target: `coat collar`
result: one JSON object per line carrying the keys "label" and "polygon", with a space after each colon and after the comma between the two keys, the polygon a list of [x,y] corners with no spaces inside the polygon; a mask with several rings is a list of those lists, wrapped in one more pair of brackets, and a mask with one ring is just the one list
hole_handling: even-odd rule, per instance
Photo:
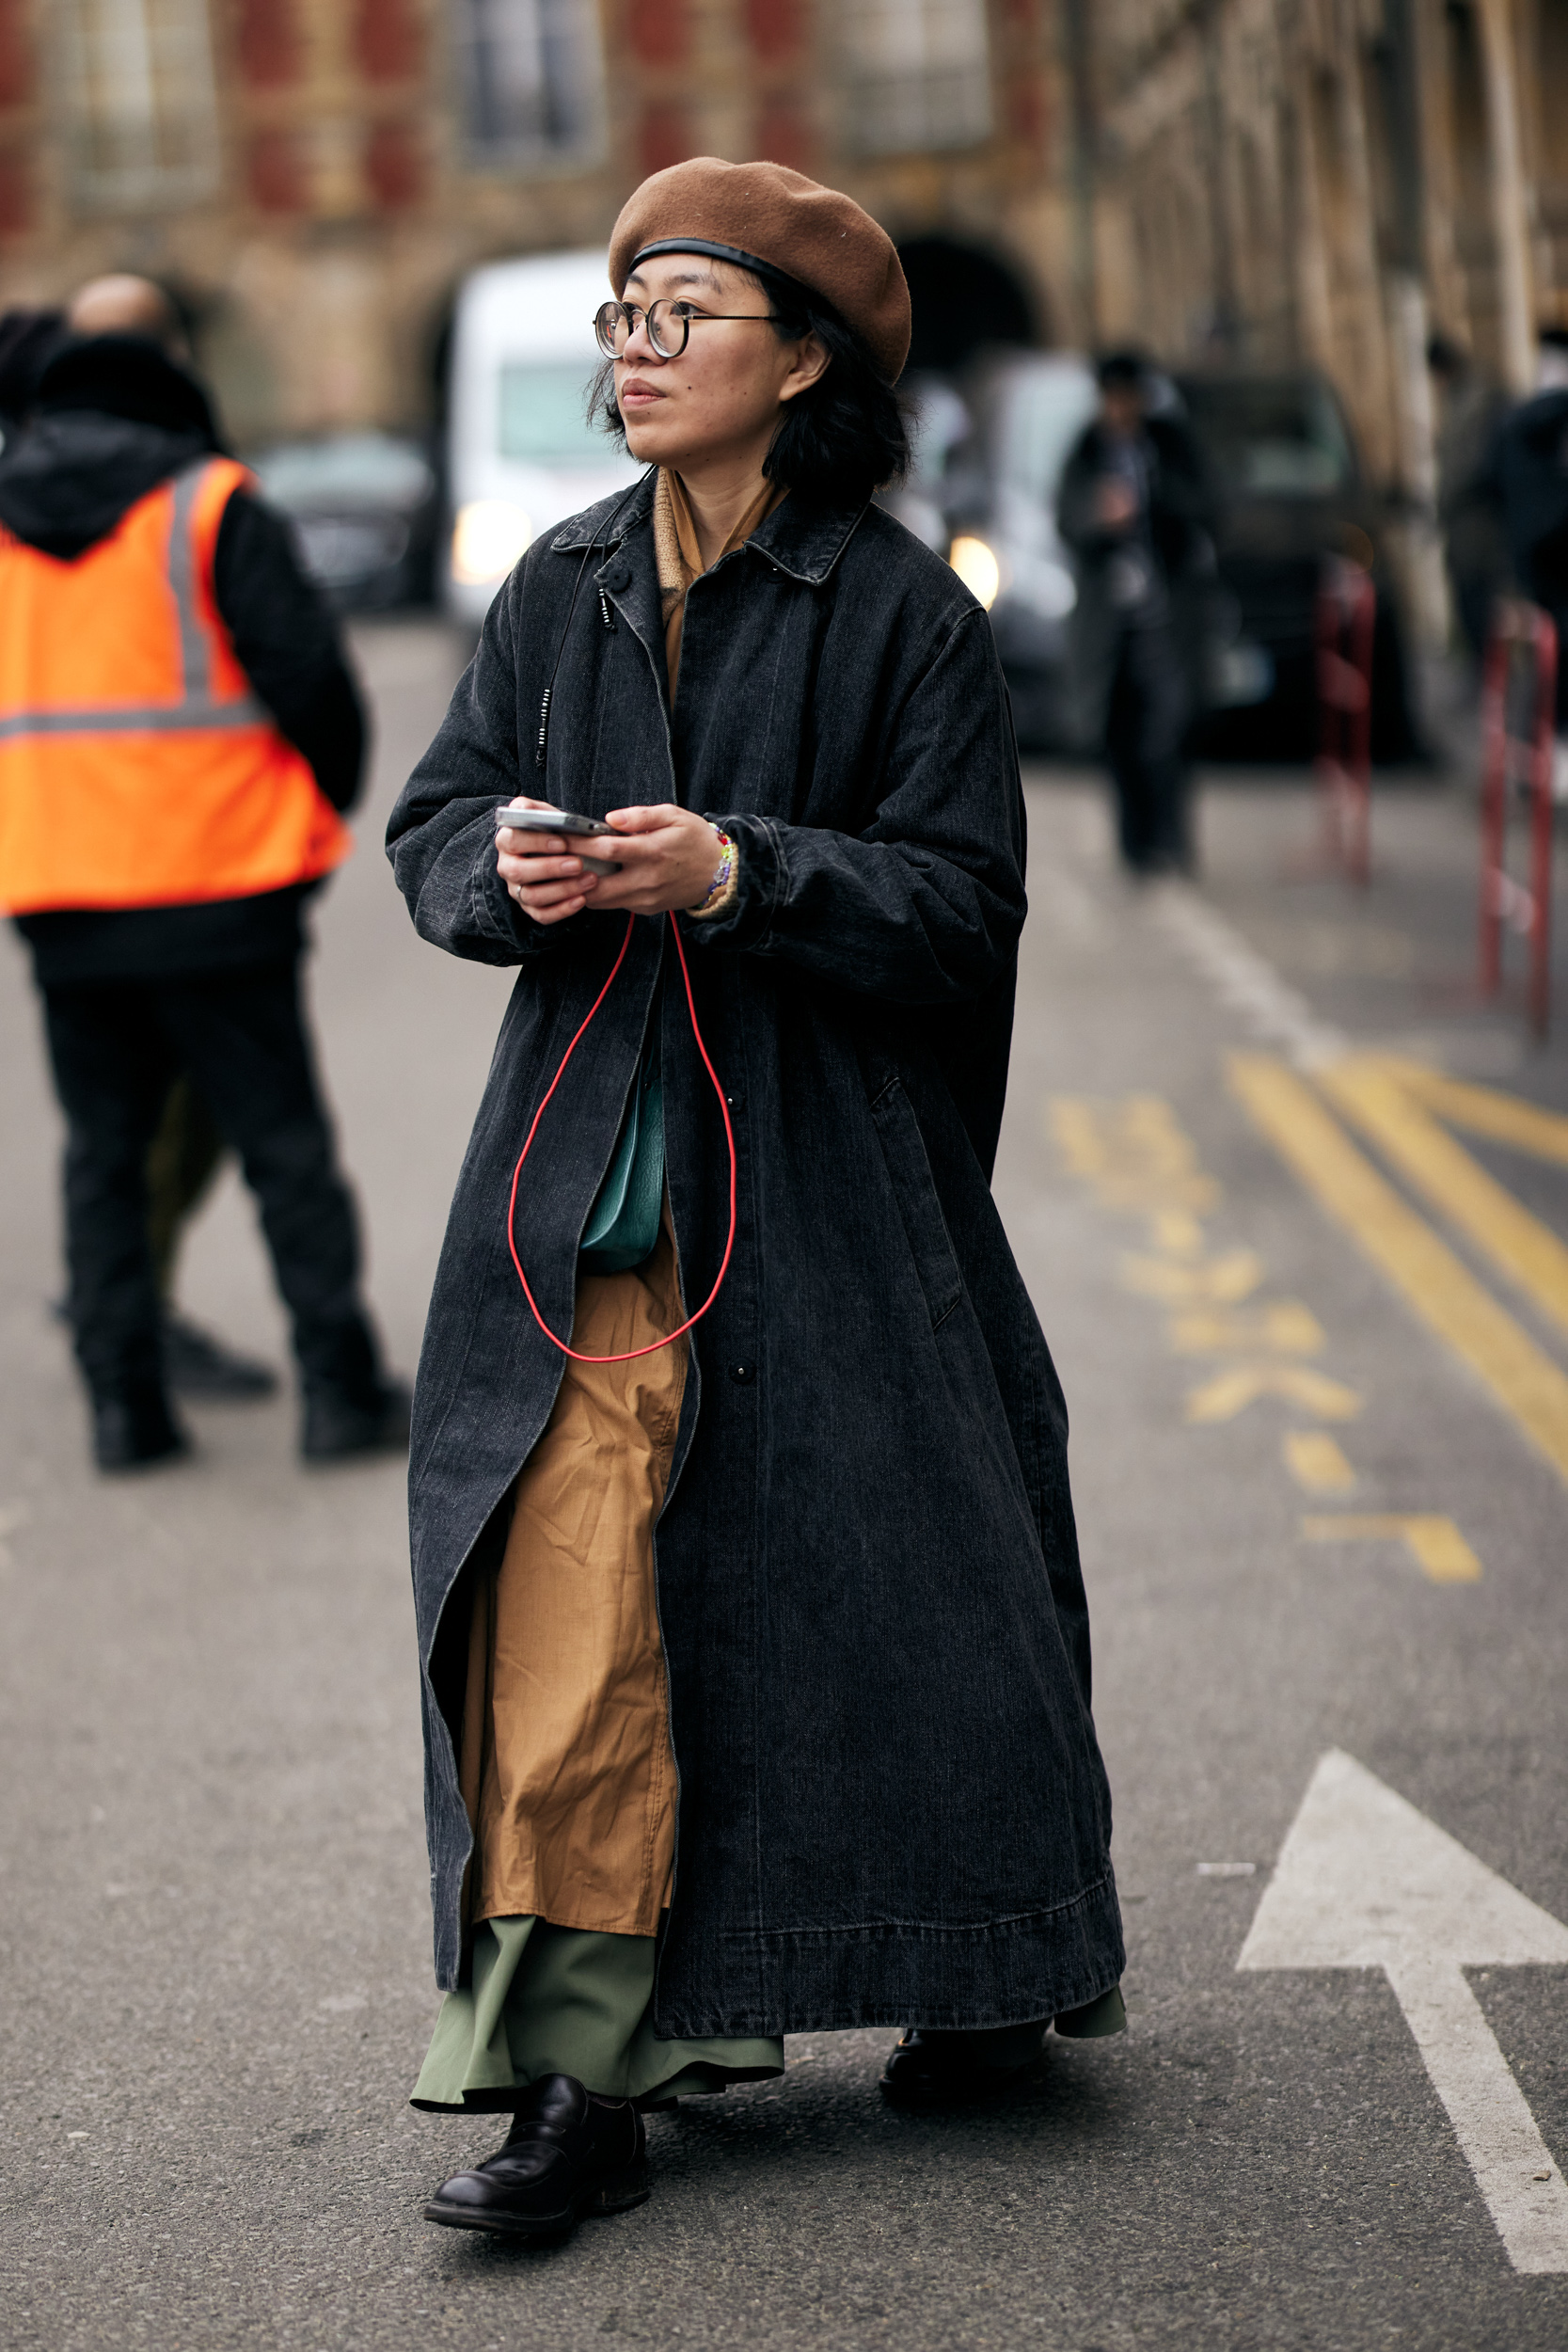
{"label": "coat collar", "polygon": [[[834,568],[867,509],[866,505],[824,507],[807,503],[793,494],[775,508],[746,544],[780,571],[806,584],[819,586]],[[552,552],[579,554],[596,543],[607,555],[651,520],[654,483],[651,472],[627,495],[607,498],[562,525],[551,540]]]}

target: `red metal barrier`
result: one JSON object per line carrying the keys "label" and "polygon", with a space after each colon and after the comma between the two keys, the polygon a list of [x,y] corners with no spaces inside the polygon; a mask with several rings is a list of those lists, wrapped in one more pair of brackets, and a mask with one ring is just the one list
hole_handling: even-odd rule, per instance
{"label": "red metal barrier", "polygon": [[[1557,628],[1547,612],[1520,599],[1498,602],[1486,658],[1482,707],[1483,740],[1479,989],[1483,997],[1496,994],[1501,985],[1504,925],[1529,942],[1528,1014],[1536,1037],[1544,1038],[1549,1025],[1553,851],[1552,764],[1558,647]],[[1508,873],[1506,859],[1510,788],[1528,797],[1530,804],[1530,877],[1528,888]],[[1513,732],[1514,717],[1522,709],[1524,732]]]}
{"label": "red metal barrier", "polygon": [[1323,852],[1327,863],[1362,887],[1370,881],[1370,755],[1371,683],[1377,594],[1367,571],[1344,559],[1335,559],[1326,570],[1319,594],[1316,615],[1316,673],[1321,741],[1315,770],[1322,800]]}

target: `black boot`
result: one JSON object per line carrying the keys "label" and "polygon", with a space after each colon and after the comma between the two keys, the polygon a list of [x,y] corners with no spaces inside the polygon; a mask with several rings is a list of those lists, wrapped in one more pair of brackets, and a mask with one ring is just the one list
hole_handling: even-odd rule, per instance
{"label": "black boot", "polygon": [[101,1471],[117,1472],[144,1467],[188,1452],[188,1440],[171,1416],[165,1389],[157,1379],[150,1377],[95,1391],[92,1397],[92,1440],[95,1464]]}
{"label": "black boot", "polygon": [[630,2101],[601,2099],[570,2075],[553,2073],[533,2083],[516,2112],[506,2144],[480,2167],[449,2179],[423,2208],[425,2219],[446,2226],[480,2231],[523,2240],[559,2240],[570,2234],[579,2219],[621,2213],[645,2201],[650,2193],[643,2125]]}
{"label": "black boot", "polygon": [[406,1385],[383,1374],[374,1337],[361,1316],[325,1334],[311,1333],[309,1346],[301,1349],[304,1401],[302,1453],[307,1462],[325,1463],[387,1451],[406,1451],[412,1397]]}
{"label": "black boot", "polygon": [[379,1381],[372,1392],[354,1392],[318,1383],[306,1386],[301,1454],[309,1463],[332,1462],[380,1452],[405,1452],[409,1439],[411,1394],[405,1384],[396,1380]]}

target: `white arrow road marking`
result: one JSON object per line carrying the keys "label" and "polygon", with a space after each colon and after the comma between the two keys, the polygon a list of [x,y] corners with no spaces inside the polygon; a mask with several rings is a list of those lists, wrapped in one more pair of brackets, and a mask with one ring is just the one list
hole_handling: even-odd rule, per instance
{"label": "white arrow road marking", "polygon": [[1239,1969],[1384,1968],[1515,2270],[1533,2273],[1568,2272],[1568,2191],[1462,1971],[1466,1967],[1568,1963],[1568,1931],[1346,1754],[1335,1749],[1322,1757],[1291,1829],[1237,1963]]}

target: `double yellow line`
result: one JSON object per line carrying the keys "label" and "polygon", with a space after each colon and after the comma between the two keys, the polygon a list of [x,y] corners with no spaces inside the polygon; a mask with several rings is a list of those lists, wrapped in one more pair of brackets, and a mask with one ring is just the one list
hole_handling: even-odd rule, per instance
{"label": "double yellow line", "polygon": [[1568,1483],[1568,1375],[1500,1305],[1454,1251],[1378,1170],[1324,1104],[1323,1095],[1373,1142],[1391,1166],[1564,1332],[1568,1332],[1568,1248],[1451,1139],[1442,1120],[1568,1167],[1568,1120],[1522,1101],[1456,1082],[1422,1066],[1386,1057],[1353,1056],[1317,1072],[1318,1091],[1274,1057],[1238,1053],[1229,1063],[1230,1083],[1258,1126],[1325,1210],[1352,1237],[1433,1333],[1455,1351]]}

